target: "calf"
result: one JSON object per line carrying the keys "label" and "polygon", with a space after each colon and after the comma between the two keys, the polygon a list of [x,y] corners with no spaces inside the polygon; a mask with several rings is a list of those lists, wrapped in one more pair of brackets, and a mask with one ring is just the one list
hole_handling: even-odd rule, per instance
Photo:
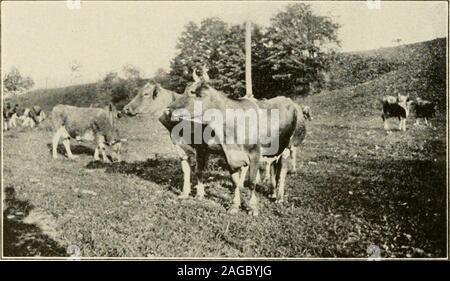
{"label": "calf", "polygon": [[384,129],[389,130],[387,118],[398,118],[400,122],[399,125],[399,130],[406,131],[406,120],[409,115],[411,102],[409,96],[400,95],[400,93],[397,97],[391,96],[384,96],[382,99],[382,119],[384,123]]}
{"label": "calf", "polygon": [[120,155],[121,143],[126,139],[120,139],[117,124],[117,119],[121,115],[112,104],[104,108],[83,108],[67,105],[60,105],[54,107],[52,111],[52,116],[53,128],[55,132],[52,143],[53,158],[57,159],[57,146],[60,138],[63,138],[63,143],[69,159],[75,158],[70,149],[70,138],[74,138],[80,141],[94,141],[96,144],[94,155],[94,160],[99,160],[99,153],[101,153],[104,162],[108,162],[106,154],[106,147],[112,148],[112,158],[120,161]]}
{"label": "calf", "polygon": [[433,102],[419,98],[417,98],[415,102],[412,104],[412,108],[415,113],[417,119],[415,125],[419,125],[419,118],[423,118],[425,122],[426,126],[428,126],[432,127],[432,123],[428,119],[434,117],[436,113],[437,107]]}

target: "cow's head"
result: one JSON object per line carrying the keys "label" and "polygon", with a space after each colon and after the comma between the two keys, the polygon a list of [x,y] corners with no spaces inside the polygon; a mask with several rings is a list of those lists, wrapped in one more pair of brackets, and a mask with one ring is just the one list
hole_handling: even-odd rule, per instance
{"label": "cow's head", "polygon": [[408,117],[411,110],[412,105],[413,101],[413,100],[410,99],[409,94],[405,96],[405,95],[398,94],[397,97],[397,104],[405,110],[406,117]]}
{"label": "cow's head", "polygon": [[138,91],[137,95],[123,108],[123,112],[128,115],[133,116],[141,114],[148,114],[157,115],[170,103],[172,99],[170,95],[165,95],[162,87],[156,82],[150,81]]}
{"label": "cow's head", "polygon": [[[172,121],[180,121],[180,119],[197,121],[207,109],[220,109],[223,104],[220,100],[222,97],[219,92],[210,86],[209,83],[210,79],[207,73],[207,69],[204,65],[203,69],[203,73],[202,77],[198,77],[195,70],[193,72],[193,77],[194,81],[187,86],[182,97],[171,103],[166,110],[166,114],[169,114]],[[195,108],[196,105],[201,105],[201,108]]]}

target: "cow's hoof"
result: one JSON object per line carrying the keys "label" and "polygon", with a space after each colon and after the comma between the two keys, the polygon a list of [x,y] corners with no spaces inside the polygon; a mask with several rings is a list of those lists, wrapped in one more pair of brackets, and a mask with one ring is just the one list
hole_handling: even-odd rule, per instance
{"label": "cow's hoof", "polygon": [[73,160],[75,160],[79,158],[79,156],[71,155],[73,156],[68,156],[68,159]]}
{"label": "cow's hoof", "polygon": [[247,213],[250,215],[254,217],[257,217],[259,214],[258,210],[251,210]]}
{"label": "cow's hoof", "polygon": [[277,204],[283,204],[284,203],[284,199],[278,199],[274,202]]}
{"label": "cow's hoof", "polygon": [[277,197],[277,195],[275,194],[270,194],[269,197],[271,199],[276,199]]}
{"label": "cow's hoof", "polygon": [[176,198],[183,200],[188,199],[189,198],[189,194],[183,194],[183,193],[177,196],[179,197]]}
{"label": "cow's hoof", "polygon": [[197,200],[202,201],[204,198],[204,194],[197,194],[196,197]]}
{"label": "cow's hoof", "polygon": [[232,215],[237,214],[239,210],[238,209],[237,207],[231,207],[227,212],[227,213]]}

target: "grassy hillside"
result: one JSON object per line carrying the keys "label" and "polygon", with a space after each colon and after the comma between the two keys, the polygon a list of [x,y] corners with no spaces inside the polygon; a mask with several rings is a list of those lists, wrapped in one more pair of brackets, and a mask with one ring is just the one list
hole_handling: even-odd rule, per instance
{"label": "grassy hillside", "polygon": [[106,104],[112,99],[107,94],[97,91],[97,84],[95,83],[90,84],[78,85],[60,88],[35,90],[21,96],[10,99],[11,103],[17,103],[22,106],[40,105],[44,110],[48,111],[58,104],[67,104],[86,107],[90,106],[92,104]]}
{"label": "grassy hillside", "polygon": [[[79,247],[81,256],[172,257],[347,257],[368,258],[373,247],[378,247],[382,258],[444,258],[447,252],[446,243],[447,202],[446,191],[446,125],[444,111],[431,121],[437,127],[413,126],[409,119],[406,132],[393,131],[388,134],[384,131],[380,116],[379,97],[395,90],[430,97],[443,104],[445,87],[440,79],[442,74],[441,61],[431,66],[426,60],[445,60],[445,49],[440,40],[404,47],[411,53],[402,58],[403,63],[394,69],[379,75],[374,72],[370,80],[309,96],[301,100],[312,108],[314,120],[307,123],[307,135],[298,155],[298,171],[289,174],[286,183],[287,203],[277,204],[268,198],[270,187],[265,182],[257,187],[261,216],[254,218],[246,214],[245,208],[233,216],[226,213],[232,199],[233,190],[228,172],[218,167],[217,160],[212,159],[210,165],[216,167],[205,174],[206,195],[204,200],[177,200],[183,180],[179,159],[167,132],[157,120],[148,116],[118,119],[119,130],[128,140],[123,149],[123,162],[105,164],[93,160],[93,144],[72,142],[72,150],[79,158],[71,162],[61,155],[59,161],[51,158],[51,134],[49,120],[34,130],[23,128],[4,132],[3,169],[5,193],[4,226],[4,255],[9,256],[65,256],[70,245]],[[46,109],[57,103],[84,105],[108,100],[108,96],[95,94],[94,84],[39,92],[19,98],[24,102],[42,104]],[[386,57],[385,62],[397,57],[390,49]],[[419,83],[424,83],[426,91],[417,91]],[[249,198],[248,188],[243,188],[244,200]],[[61,144],[58,150],[63,155],[64,150]]]}
{"label": "grassy hillside", "polygon": [[[444,114],[446,106],[446,38],[441,38],[430,41],[396,47],[348,54],[344,54],[346,62],[352,62],[345,65],[339,64],[332,65],[332,79],[340,79],[340,88],[333,83],[334,89],[325,90],[318,94],[310,97],[317,106],[316,110],[324,110],[330,114],[347,115],[356,114],[366,116],[380,114],[381,105],[380,100],[383,95],[409,94],[412,98],[419,97],[437,102],[440,113]],[[365,69],[378,60],[377,68]],[[368,74],[368,78],[364,80],[364,74]]]}

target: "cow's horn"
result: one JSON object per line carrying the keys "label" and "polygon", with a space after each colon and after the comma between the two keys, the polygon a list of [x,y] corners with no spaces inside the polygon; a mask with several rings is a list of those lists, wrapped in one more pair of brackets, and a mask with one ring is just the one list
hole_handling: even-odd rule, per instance
{"label": "cow's horn", "polygon": [[193,70],[192,76],[194,81],[196,82],[200,81],[200,79],[197,75],[196,73],[196,69],[194,67]]}

